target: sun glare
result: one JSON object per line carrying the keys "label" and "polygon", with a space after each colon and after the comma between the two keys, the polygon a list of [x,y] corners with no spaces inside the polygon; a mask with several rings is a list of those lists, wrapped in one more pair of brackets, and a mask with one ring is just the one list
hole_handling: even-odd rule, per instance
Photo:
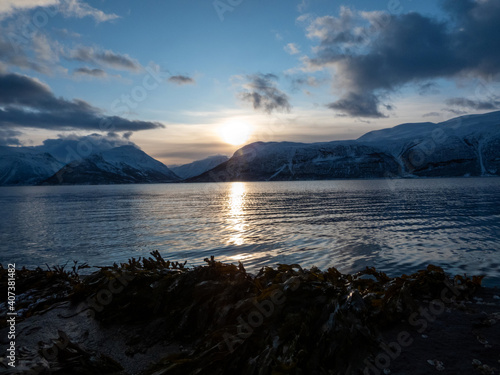
{"label": "sun glare", "polygon": [[251,126],[247,123],[240,121],[231,121],[222,125],[219,130],[220,135],[225,142],[232,145],[238,146],[244,144],[249,138],[251,134]]}

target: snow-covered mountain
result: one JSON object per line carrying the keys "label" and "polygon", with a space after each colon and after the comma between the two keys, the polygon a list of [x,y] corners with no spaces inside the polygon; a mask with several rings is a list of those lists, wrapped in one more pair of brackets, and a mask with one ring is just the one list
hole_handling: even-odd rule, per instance
{"label": "snow-covered mountain", "polygon": [[215,155],[201,160],[195,161],[191,163],[178,166],[173,166],[169,169],[174,172],[178,176],[184,179],[190,178],[201,174],[216,167],[229,159],[226,155]]}
{"label": "snow-covered mountain", "polygon": [[87,157],[92,154],[96,154],[118,147],[126,145],[133,145],[133,143],[127,139],[121,137],[109,135],[105,136],[98,134],[92,134],[84,136],[71,135],[54,139],[48,139],[44,141],[42,145],[34,146],[29,148],[37,151],[51,154],[56,159],[66,164],[76,160],[79,160],[83,157]]}
{"label": "snow-covered mountain", "polygon": [[106,144],[93,138],[89,140],[98,145],[92,148],[92,153],[88,157],[71,161],[59,160],[45,150],[50,149],[68,159],[67,153],[68,147],[67,140],[35,147],[0,147],[0,185],[31,185],[43,182],[47,184],[91,184],[168,182],[179,181],[186,177],[188,181],[233,181],[242,180],[251,181],[347,178],[404,177],[431,177],[500,175],[500,111],[481,115],[462,116],[442,123],[426,123],[404,124],[391,128],[369,132],[356,140],[315,143],[310,144],[285,142],[253,143],[238,150],[228,161],[221,155],[175,168],[182,178],[167,167],[131,144],[114,146],[120,142],[129,142],[119,140]]}
{"label": "snow-covered mountain", "polygon": [[237,150],[229,160],[207,172],[188,180],[193,182],[210,181],[238,181],[296,180],[315,179],[392,177],[471,176],[500,175],[500,111],[481,115],[462,116],[439,124],[429,123],[404,124],[388,129],[377,130],[366,134],[354,141],[340,141],[308,144],[284,142],[254,143]]}
{"label": "snow-covered mountain", "polygon": [[307,144],[303,143],[275,142],[265,143],[259,142],[248,145],[238,150],[228,161],[201,175],[188,180],[193,182],[210,181],[258,181],[281,180],[309,180],[339,178],[357,178],[361,176],[375,178],[398,173],[398,164],[394,158],[378,149],[355,143],[354,141],[338,141],[332,142]]}
{"label": "snow-covered mountain", "polygon": [[36,184],[52,175],[65,165],[57,160],[51,155],[47,153],[38,151],[28,147],[10,147],[0,146],[0,185],[32,185]]}
{"label": "snow-covered mountain", "polygon": [[131,183],[155,183],[180,181],[180,178],[162,163],[154,159],[141,150],[131,145],[127,145],[118,147],[92,155],[84,159],[74,161],[68,164],[52,176],[43,181],[43,184],[98,184]]}
{"label": "snow-covered mountain", "polygon": [[389,129],[384,129],[367,133],[356,141],[379,149],[392,155],[400,163],[402,175],[427,176],[500,175],[500,111],[484,114],[463,116],[440,123],[403,124]]}

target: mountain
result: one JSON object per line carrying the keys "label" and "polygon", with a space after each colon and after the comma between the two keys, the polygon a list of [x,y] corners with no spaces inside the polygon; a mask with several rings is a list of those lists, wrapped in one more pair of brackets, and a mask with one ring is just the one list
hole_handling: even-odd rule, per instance
{"label": "mountain", "polygon": [[57,160],[51,155],[47,153],[34,150],[28,147],[10,147],[0,146],[0,185],[33,185],[38,183],[49,177],[62,168],[64,164]]}
{"label": "mountain", "polygon": [[486,114],[463,116],[440,123],[426,123],[404,124],[391,128],[369,132],[356,140],[315,143],[310,144],[283,142],[253,143],[240,149],[226,162],[198,176],[188,179],[188,182],[229,181],[305,180],[312,179],[398,177],[435,177],[500,175],[500,111]]}
{"label": "mountain", "polygon": [[129,145],[112,148],[109,150],[94,154],[84,159],[74,161],[68,164],[52,176],[43,181],[43,184],[55,185],[60,184],[114,184],[137,183],[152,183],[173,182],[181,180],[170,169],[160,162],[154,159],[134,146]]}
{"label": "mountain", "polygon": [[378,149],[358,144],[353,141],[332,142],[305,144],[306,143],[275,142],[265,143],[259,142],[248,145],[238,150],[228,161],[201,175],[187,180],[191,182],[214,181],[258,181],[281,180],[312,180],[338,178],[357,178],[361,176],[368,178],[375,178],[397,173],[399,166],[394,158]]}
{"label": "mountain", "polygon": [[403,124],[393,128],[374,131],[366,134],[356,141],[379,149],[392,155],[397,160],[401,167],[400,175],[406,175],[423,177],[442,176],[458,176],[469,175],[473,176],[488,175],[500,175],[500,111],[479,115],[462,116],[441,123]]}
{"label": "mountain", "polygon": [[226,155],[215,155],[201,160],[195,161],[191,163],[178,166],[169,167],[174,173],[178,176],[184,179],[190,178],[201,174],[216,167],[229,159]]}
{"label": "mountain", "polygon": [[97,154],[118,147],[126,145],[133,145],[132,141],[116,136],[103,136],[99,134],[89,134],[91,135],[81,136],[71,135],[54,139],[48,139],[44,141],[42,145],[34,146],[30,148],[40,152],[45,152],[50,154],[56,159],[66,164],[76,160],[79,160],[83,157],[87,157],[93,154]]}

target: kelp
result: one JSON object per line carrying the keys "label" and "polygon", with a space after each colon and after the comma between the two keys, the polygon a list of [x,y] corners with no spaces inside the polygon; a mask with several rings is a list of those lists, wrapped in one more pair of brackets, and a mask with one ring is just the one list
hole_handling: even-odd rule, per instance
{"label": "kelp", "polygon": [[[237,265],[218,262],[213,257],[205,259],[206,265],[189,268],[185,263],[167,261],[156,251],[148,258],[132,258],[128,262],[105,267],[86,277],[80,277],[77,272],[67,272],[60,268],[27,270],[17,271],[24,289],[49,290],[59,289],[58,299],[65,298],[78,305],[113,287],[117,290],[101,309],[94,311],[93,317],[104,326],[144,325],[157,320],[156,330],[148,333],[148,343],[171,341],[180,343],[187,349],[167,356],[147,369],[144,374],[302,374],[355,374],[360,372],[365,358],[376,349],[383,328],[407,318],[425,300],[440,298],[444,287],[455,290],[454,299],[469,298],[481,284],[482,277],[448,276],[441,267],[430,265],[425,269],[412,274],[393,277],[369,267],[353,275],[343,274],[333,267],[323,271],[315,267],[308,270],[297,264],[280,264],[275,267],[264,267],[255,275],[247,273],[242,263]],[[130,345],[138,351],[143,343],[139,341]],[[36,307],[26,307],[26,316],[32,313]],[[3,284],[5,270],[0,266],[1,279]]]}

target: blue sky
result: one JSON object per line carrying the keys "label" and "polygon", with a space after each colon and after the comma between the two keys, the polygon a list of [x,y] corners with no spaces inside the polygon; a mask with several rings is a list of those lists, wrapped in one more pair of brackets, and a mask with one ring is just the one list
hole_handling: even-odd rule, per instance
{"label": "blue sky", "polygon": [[[500,68],[499,43],[500,6],[496,0],[417,1],[413,0],[368,1],[286,0],[194,0],[176,1],[144,0],[3,0],[0,8],[0,145],[37,145],[49,138],[81,137],[94,133],[130,140],[167,165],[187,162],[219,153],[230,155],[239,147],[223,142],[219,129],[227,123],[236,128],[245,122],[252,129],[248,141],[319,141],[356,138],[368,131],[407,122],[440,121],[463,114],[488,112],[500,108],[500,101],[497,95]],[[104,118],[112,122],[111,134],[98,123]]]}

